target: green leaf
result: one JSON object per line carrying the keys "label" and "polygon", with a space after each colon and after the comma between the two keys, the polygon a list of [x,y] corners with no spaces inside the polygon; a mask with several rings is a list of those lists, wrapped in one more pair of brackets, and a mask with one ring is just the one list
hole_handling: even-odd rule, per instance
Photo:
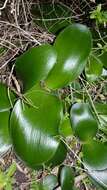
{"label": "green leaf", "polygon": [[72,170],[69,166],[65,166],[63,167],[59,170],[60,174],[59,172],[60,180],[61,190],[65,190],[69,189],[69,190],[73,188],[74,184],[74,175]]}
{"label": "green leaf", "polygon": [[0,112],[0,155],[5,154],[11,146],[11,143],[9,133],[8,125],[10,112],[8,111],[4,111],[6,112]]}
{"label": "green leaf", "polygon": [[96,181],[98,185],[99,183],[100,187],[102,187],[106,190],[107,188],[107,169],[103,170],[91,170],[89,167],[88,169],[88,173],[90,177],[91,175],[91,178],[95,180],[95,183]]}
{"label": "green leaf", "polygon": [[12,184],[11,183],[7,183],[5,189],[6,190],[12,190]]}
{"label": "green leaf", "polygon": [[14,161],[9,168],[7,172],[7,177],[12,177],[14,174],[16,170],[16,163]]}
{"label": "green leaf", "polygon": [[103,103],[95,103],[95,107],[97,111],[98,114],[101,115],[107,115],[107,104]]}
{"label": "green leaf", "polygon": [[101,142],[95,141],[90,141],[90,143],[88,144],[84,144],[82,149],[83,153],[83,158],[84,164],[88,167],[89,167],[93,170],[105,170],[107,167],[107,145]]}
{"label": "green leaf", "polygon": [[75,135],[77,135],[81,141],[90,141],[90,139],[91,139],[95,136],[97,132],[98,126],[96,119],[94,118],[92,114],[89,106],[88,103],[78,103],[74,104],[71,108],[70,116],[71,118],[71,125],[74,131]]}
{"label": "green leaf", "polygon": [[[11,100],[12,104],[14,101],[15,96],[14,95],[10,90],[9,97],[7,92],[7,88],[4,84],[0,83],[0,155],[5,154],[11,146],[10,138],[9,134],[9,130],[8,126],[10,111],[11,106],[10,102]],[[8,99],[10,98],[10,100]]]}
{"label": "green leaf", "polygon": [[67,148],[65,144],[61,141],[52,159],[47,162],[46,165],[51,166],[49,167],[54,167],[61,164],[66,158],[67,154]]}
{"label": "green leaf", "polygon": [[42,165],[53,157],[60,143],[58,129],[59,125],[62,115],[62,105],[59,99],[55,96],[45,92],[41,90],[30,91],[25,95],[28,100],[32,103],[32,107],[31,105],[27,105],[22,103],[21,100],[18,100],[13,110],[10,120],[10,128],[11,136],[13,144],[15,150],[22,160],[24,160],[30,167],[35,168],[39,165]]}
{"label": "green leaf", "polygon": [[52,174],[48,175],[47,176],[42,179],[44,180],[40,183],[39,187],[39,190],[53,190],[57,185],[58,181],[56,176]]}
{"label": "green leaf", "polygon": [[99,59],[95,56],[91,55],[87,64],[85,68],[85,71],[86,77],[89,82],[94,82],[95,81],[101,76],[103,67],[102,62],[99,60],[101,59]]}
{"label": "green leaf", "polygon": [[39,47],[34,47],[30,49],[22,55],[16,60],[16,72],[19,77],[22,81],[24,90],[28,90],[38,83],[41,80],[45,79],[49,72],[53,67],[56,61],[56,53],[55,49],[51,45],[45,44],[46,45],[37,46]]}
{"label": "green leaf", "polygon": [[102,15],[101,8],[101,4],[99,4],[96,8],[96,9],[91,12],[90,18],[92,19],[96,19],[97,22],[102,23]]}
{"label": "green leaf", "polygon": [[71,23],[71,11],[65,6],[59,3],[43,3],[43,2],[38,4],[33,5],[31,10],[33,17],[34,22],[49,32],[51,32],[55,34],[63,28],[67,26],[67,25]]}
{"label": "green leaf", "polygon": [[5,187],[6,183],[6,180],[5,182],[6,178],[3,172],[0,171],[0,189],[3,189]]}
{"label": "green leaf", "polygon": [[72,94],[73,92],[72,96],[73,98],[72,103],[76,102],[77,101],[81,101],[83,98],[83,92],[80,82],[77,80],[76,80],[70,84],[71,86],[70,85],[71,88]]}
{"label": "green leaf", "polygon": [[46,85],[50,88],[55,89],[63,87],[67,85],[72,81],[74,80],[80,75],[84,68],[87,61],[87,59],[91,50],[91,44],[92,46],[91,40],[91,36],[90,32],[86,26],[79,24],[72,24],[64,29],[58,36],[55,41],[54,46],[56,50],[57,54],[57,61],[53,68],[49,74],[46,80]]}
{"label": "green leaf", "polygon": [[[9,97],[7,92],[7,88],[4,84],[0,83],[0,112],[6,111],[10,109],[11,107],[10,100],[9,102]],[[13,104],[15,97],[11,91],[10,92],[10,99]]]}
{"label": "green leaf", "polygon": [[107,133],[107,115],[99,115],[99,119],[100,123],[99,125],[99,129],[105,133],[106,135]]}
{"label": "green leaf", "polygon": [[59,127],[59,132],[62,136],[67,137],[72,135],[72,128],[71,127],[70,118],[66,116],[62,119],[60,126]]}
{"label": "green leaf", "polygon": [[103,103],[104,104],[100,103],[95,103],[95,107],[99,117],[100,122],[99,127],[100,130],[101,128],[102,132],[103,130],[106,135],[107,133],[107,104]]}
{"label": "green leaf", "polygon": [[105,52],[100,56],[99,57],[99,58],[103,64],[104,67],[107,68],[107,52]]}

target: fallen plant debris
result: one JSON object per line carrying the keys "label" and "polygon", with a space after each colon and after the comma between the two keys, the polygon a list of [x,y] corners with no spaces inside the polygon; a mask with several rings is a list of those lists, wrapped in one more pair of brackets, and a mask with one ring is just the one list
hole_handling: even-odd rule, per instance
{"label": "fallen plant debris", "polygon": [[[98,23],[91,19],[90,14],[96,10],[97,5],[97,1],[62,1],[36,2],[32,0],[8,1],[1,2],[0,29],[0,83],[0,115],[2,126],[5,126],[2,136],[2,141],[1,146],[5,142],[3,150],[0,147],[1,155],[0,163],[1,167],[1,176],[5,176],[1,187],[5,189],[49,189],[60,189],[65,190],[70,188],[83,190],[100,189],[106,189],[106,134],[107,114],[106,110],[107,96],[106,80],[107,74],[106,69],[106,32],[102,32],[104,27],[99,25]],[[47,29],[46,25],[48,21],[52,24],[54,20],[55,29],[57,29],[56,20],[59,24],[65,22],[57,33]],[[11,122],[9,129],[11,135],[13,146],[19,157],[10,149],[11,141],[7,139],[5,128],[7,131],[8,125],[8,117]],[[45,18],[44,10],[42,10],[41,5],[47,7],[47,4],[52,6],[53,16],[52,18],[49,8],[49,21],[48,16]],[[37,6],[41,9],[37,19],[32,12],[32,6]],[[77,109],[77,116],[70,113],[76,105],[82,106],[81,110]],[[16,164],[12,172],[7,179],[9,165],[12,168],[14,160]],[[72,122],[78,117],[82,124]],[[103,0],[101,5],[103,12],[106,4]],[[84,123],[88,120],[93,129]],[[58,14],[57,5],[63,14]],[[40,170],[36,171],[26,166],[29,166]],[[44,26],[35,21],[43,21]],[[63,163],[58,172],[58,167],[63,161]],[[90,175],[95,181],[90,180]],[[69,16],[70,22],[66,22]],[[75,25],[74,21],[80,23]],[[87,25],[91,31],[85,26],[83,24]],[[86,128],[83,131],[83,124]],[[56,178],[60,175],[60,180]],[[93,48],[92,45],[92,36],[93,38]],[[74,135],[78,136],[80,140],[76,137]],[[65,13],[67,10],[67,16]]]}

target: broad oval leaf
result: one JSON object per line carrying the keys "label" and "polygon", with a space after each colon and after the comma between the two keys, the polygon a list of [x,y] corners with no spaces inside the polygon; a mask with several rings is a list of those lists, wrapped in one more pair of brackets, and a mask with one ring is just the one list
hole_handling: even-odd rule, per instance
{"label": "broad oval leaf", "polygon": [[51,167],[54,167],[61,164],[66,158],[67,154],[67,148],[65,144],[63,144],[65,143],[61,141],[54,155],[51,160],[50,160],[45,164]]}
{"label": "broad oval leaf", "polygon": [[24,91],[28,90],[38,83],[41,80],[45,79],[49,72],[53,67],[56,61],[56,53],[55,49],[51,45],[45,44],[46,45],[37,46],[39,47],[34,47],[29,50],[22,55],[18,58],[17,57],[16,64],[16,72],[20,79],[22,80]]}
{"label": "broad oval leaf", "polygon": [[9,113],[10,115],[9,111],[4,111],[6,112],[0,112],[0,155],[5,154],[11,146],[11,142],[9,134],[9,130],[8,126],[9,120]]}
{"label": "broad oval leaf", "polygon": [[52,174],[48,175],[47,176],[43,178],[43,180],[39,185],[39,190],[52,190],[57,186],[58,180],[56,176]]}
{"label": "broad oval leaf", "polygon": [[95,141],[90,141],[90,143],[86,144],[84,144],[82,149],[83,153],[83,159],[84,163],[86,166],[91,168],[91,170],[105,170],[107,167],[107,145],[101,142]]}
{"label": "broad oval leaf", "polygon": [[86,63],[85,71],[86,77],[89,82],[93,82],[97,80],[101,75],[102,73],[103,67],[102,63],[99,58],[93,55],[91,55],[89,59],[87,65]]}
{"label": "broad oval leaf", "polygon": [[74,104],[71,108],[70,116],[71,120],[71,125],[73,129],[75,134],[78,136],[81,141],[88,141],[93,138],[96,134],[97,133],[98,125],[96,120],[93,116],[89,107],[88,103],[78,103]]}
{"label": "broad oval leaf", "polygon": [[64,166],[59,170],[60,174],[59,172],[60,179],[59,177],[60,180],[61,190],[65,190],[69,189],[69,190],[73,188],[74,184],[74,175],[72,169],[68,166]]}
{"label": "broad oval leaf", "polygon": [[10,101],[11,100],[11,102],[13,102],[15,97],[13,93],[10,91],[9,96],[10,94],[10,99],[9,101],[9,97],[7,92],[7,88],[4,84],[0,83],[0,112],[6,111],[10,109],[11,107]]}
{"label": "broad oval leaf", "polygon": [[62,113],[62,105],[59,99],[55,96],[49,94],[43,91],[36,90],[38,91],[30,91],[30,92],[26,94],[26,99],[27,98],[31,105],[27,105],[22,103],[21,100],[18,100],[13,110],[10,121],[10,131],[13,144],[14,148],[16,152],[20,157],[23,160],[31,167],[36,168],[37,165],[39,165],[43,164],[49,160],[53,157],[59,145],[58,134],[58,128],[60,121]]}
{"label": "broad oval leaf", "polygon": [[92,43],[91,42],[91,36],[90,32],[86,26],[79,24],[72,24],[64,29],[59,35],[56,39],[54,46],[56,50],[57,54],[57,61],[53,68],[49,74],[46,80],[46,85],[51,88],[54,89],[60,88],[63,87],[76,78],[80,75],[83,70],[90,52]]}

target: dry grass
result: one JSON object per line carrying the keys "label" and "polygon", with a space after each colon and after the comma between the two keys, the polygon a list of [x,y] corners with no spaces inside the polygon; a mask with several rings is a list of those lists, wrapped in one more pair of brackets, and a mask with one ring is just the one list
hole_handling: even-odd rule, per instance
{"label": "dry grass", "polygon": [[[7,0],[3,1],[1,0],[0,3],[0,47],[4,49],[0,56],[0,81],[4,82],[10,85],[17,82],[16,76],[13,75],[14,66],[13,66],[17,57],[25,51],[30,47],[40,45],[47,42],[52,43],[55,37],[55,36],[49,33],[33,23],[33,18],[31,12],[31,6],[38,3],[44,3],[44,1],[33,0]],[[5,156],[0,158],[0,166],[4,171],[14,160],[17,164],[17,170],[15,176],[16,182],[13,189],[18,189],[22,190],[26,189],[30,189],[29,185],[32,183],[32,171],[24,166],[22,162],[16,158],[15,154],[10,150]],[[53,0],[48,2],[53,3],[58,2],[68,8],[72,13],[72,18],[77,22],[84,23],[90,25],[88,15],[90,10],[91,11],[96,4],[93,0],[87,1],[89,0],[75,0],[57,1]],[[78,171],[77,173],[78,177],[76,178],[79,189],[84,190],[94,190],[93,186],[87,183],[84,179],[83,169],[81,168],[76,168]],[[70,152],[66,161],[70,165],[75,168],[76,163],[78,159],[79,149],[77,141],[74,144],[74,149],[76,153]],[[40,171],[36,176],[35,172],[35,180],[40,178],[47,173]],[[18,85],[16,83],[16,91]],[[75,154],[77,156],[75,159]],[[82,181],[82,183],[79,182]]]}

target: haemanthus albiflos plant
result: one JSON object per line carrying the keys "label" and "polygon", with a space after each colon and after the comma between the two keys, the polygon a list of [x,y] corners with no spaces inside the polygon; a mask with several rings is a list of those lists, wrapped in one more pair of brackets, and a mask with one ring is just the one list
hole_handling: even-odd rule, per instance
{"label": "haemanthus albiflos plant", "polygon": [[[21,92],[23,96],[16,99],[12,92],[10,94],[10,98],[14,105],[12,109],[7,95],[6,88],[3,84],[0,84],[0,154],[4,153],[12,145],[17,155],[30,167],[34,169],[40,169],[45,166],[53,167],[62,164],[66,157],[68,149],[66,143],[64,143],[64,137],[61,133],[60,126],[65,122],[64,117],[64,112],[62,100],[59,96],[58,89],[62,88],[68,85],[78,78],[85,68],[85,73],[88,80],[95,80],[101,74],[102,62],[95,57],[90,55],[92,48],[92,37],[88,28],[81,24],[71,24],[59,33],[53,45],[47,44],[31,48],[16,59],[15,66],[16,75],[22,83]],[[75,103],[71,108],[70,116],[71,120],[71,126],[75,135],[81,140],[82,144],[83,160],[83,164],[90,176],[92,177],[104,187],[106,186],[105,178],[100,177],[103,171],[104,176],[106,176],[107,154],[107,146],[102,143],[98,142],[94,139],[98,130],[98,123],[92,111],[91,106],[89,106],[88,102],[84,103]],[[68,187],[74,188],[74,178],[70,167],[64,166],[59,171],[61,188],[64,190]],[[50,182],[51,179],[57,185],[55,176],[51,176],[45,180],[45,182],[41,182],[38,186],[39,189],[46,189],[42,186],[46,181]],[[90,68],[89,60],[91,64],[94,62],[96,69],[97,67],[96,61],[99,62],[98,72],[94,72],[92,65]],[[54,189],[53,185],[49,190]]]}

